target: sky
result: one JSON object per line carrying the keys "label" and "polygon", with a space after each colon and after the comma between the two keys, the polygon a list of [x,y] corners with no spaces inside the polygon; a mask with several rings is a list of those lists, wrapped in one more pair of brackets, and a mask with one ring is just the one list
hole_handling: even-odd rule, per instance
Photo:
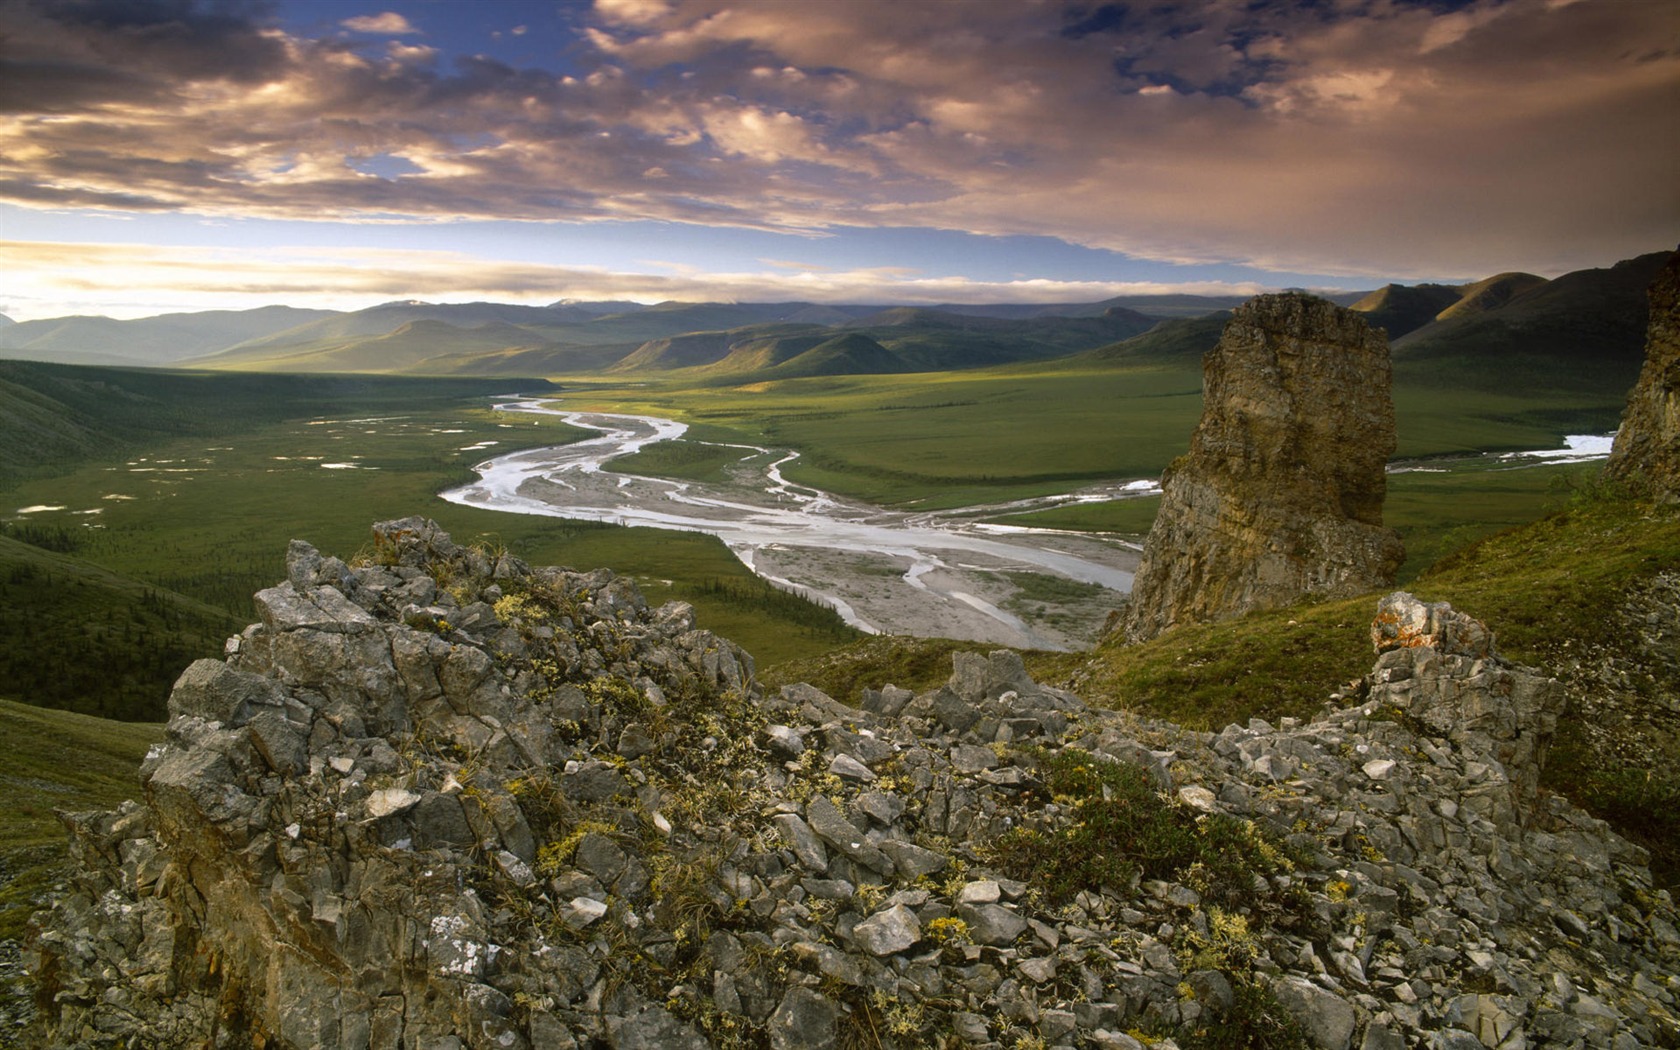
{"label": "sky", "polygon": [[1680,4],[1670,0],[1195,0],[1131,3],[1053,0],[0,0],[0,312],[16,320],[89,313],[120,317],[277,304],[350,310],[394,299],[543,303],[575,299],[871,302],[1084,302],[1150,292],[1249,293],[1284,287],[1351,289],[1427,281],[1462,282],[1516,269],[1548,276],[1673,247],[1680,238]]}

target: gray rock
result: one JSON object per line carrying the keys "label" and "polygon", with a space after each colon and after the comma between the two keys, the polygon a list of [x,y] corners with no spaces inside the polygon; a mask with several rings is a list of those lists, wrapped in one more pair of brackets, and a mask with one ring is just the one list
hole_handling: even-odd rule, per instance
{"label": "gray rock", "polygon": [[284,694],[273,680],[267,677],[238,670],[219,660],[202,659],[193,662],[177,679],[168,699],[168,711],[171,717],[187,716],[228,723],[238,722],[249,717],[252,711],[264,708],[283,709]]}
{"label": "gray rock", "polygon": [[767,1024],[772,1050],[834,1050],[839,1044],[839,1011],[832,1001],[811,989],[796,985],[787,991]]}
{"label": "gray rock", "polygon": [[807,806],[806,821],[817,836],[844,856],[872,871],[882,874],[892,874],[894,864],[887,855],[868,841],[864,833],[848,820],[830,800],[819,794]]}
{"label": "gray rock", "polygon": [[776,815],[773,819],[783,839],[799,860],[808,869],[816,873],[826,872],[828,865],[828,856],[822,842],[808,824],[796,814],[785,813]]}
{"label": "gray rock", "polygon": [[608,1017],[606,1024],[609,1043],[614,1050],[707,1050],[709,1044],[701,1034],[658,1005],[649,1005],[628,1016]]}
{"label": "gray rock", "polygon": [[766,728],[766,736],[772,752],[786,758],[795,759],[804,753],[806,746],[803,736],[799,731],[785,725],[771,725]]}
{"label": "gray rock", "polygon": [[876,956],[885,956],[908,950],[922,937],[921,925],[914,912],[902,905],[896,905],[855,924],[852,933],[853,939],[861,948]]}
{"label": "gray rock", "polygon": [[1205,969],[1191,972],[1186,979],[1197,1001],[1207,1008],[1209,1012],[1216,1016],[1222,1015],[1231,1008],[1235,1000],[1234,990],[1225,975],[1217,970]]}
{"label": "gray rock", "polygon": [[880,848],[892,861],[899,876],[905,879],[912,880],[925,876],[936,874],[946,868],[948,862],[946,856],[912,843],[889,839],[880,843]]}
{"label": "gray rock", "polygon": [[1005,946],[1012,944],[1028,927],[1028,921],[1005,906],[997,904],[963,904],[958,906],[958,914],[968,925],[971,938],[978,944]]}
{"label": "gray rock", "polygon": [[1271,991],[1281,1005],[1297,1020],[1312,1043],[1323,1050],[1348,1050],[1357,1022],[1357,1013],[1353,1004],[1301,977],[1286,975],[1272,982]]}

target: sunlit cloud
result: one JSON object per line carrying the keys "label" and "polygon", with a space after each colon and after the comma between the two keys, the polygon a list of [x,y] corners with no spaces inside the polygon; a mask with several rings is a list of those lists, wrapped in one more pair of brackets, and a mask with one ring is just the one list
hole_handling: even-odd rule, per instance
{"label": "sunlit cloud", "polygon": [[[805,301],[835,303],[1093,302],[1120,295],[1158,294],[1247,295],[1264,290],[1259,284],[1211,281],[1173,282],[1120,282],[1033,279],[982,281],[958,275],[930,275],[899,266],[824,270],[768,261],[761,272],[718,272],[666,265],[663,272],[620,272],[601,268],[507,262],[459,252],[327,248],[257,249],[160,249],[137,244],[76,244],[0,241],[0,264],[9,275],[15,320],[46,316],[29,308],[32,302],[116,303],[158,292],[173,296],[169,310],[240,309],[282,300],[296,306],[355,310],[393,299],[480,300],[545,303],[561,300]],[[118,307],[110,316],[139,316],[160,311]]]}
{"label": "sunlit cloud", "polygon": [[340,22],[343,27],[352,31],[373,34],[402,35],[420,32],[401,14],[388,11],[375,15],[353,17]]}
{"label": "sunlit cloud", "polygon": [[[1334,5],[1235,5],[1216,0],[1167,5],[947,4],[603,0],[577,17],[570,72],[523,69],[400,40],[313,39],[172,4],[170,20],[116,25],[75,4],[0,4],[0,202],[31,208],[372,223],[497,220],[561,223],[638,220],[783,231],[892,226],[1043,237],[1166,262],[1223,262],[1308,273],[1477,278],[1504,269],[1558,270],[1595,265],[1673,243],[1679,230],[1680,5],[1657,3],[1475,3],[1452,12],[1391,0],[1352,0]],[[342,21],[344,29],[388,38],[419,33],[404,14],[388,10]]]}

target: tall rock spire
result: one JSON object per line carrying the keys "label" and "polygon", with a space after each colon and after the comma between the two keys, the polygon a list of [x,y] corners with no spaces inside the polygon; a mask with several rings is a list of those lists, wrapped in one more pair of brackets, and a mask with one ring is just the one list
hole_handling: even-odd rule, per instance
{"label": "tall rock spire", "polygon": [[1642,478],[1660,500],[1680,501],[1680,252],[1675,252],[1650,287],[1645,365],[1628,401],[1606,470],[1611,477],[1625,479]]}
{"label": "tall rock spire", "polygon": [[1257,297],[1237,309],[1217,345],[1204,359],[1204,409],[1187,454],[1174,462],[1163,475],[1163,503],[1147,542],[1125,622],[1129,640],[1146,640],[1177,624],[1220,619],[1256,609],[1283,606],[1308,595],[1343,596],[1390,585],[1404,553],[1397,535],[1382,525],[1386,461],[1397,447],[1387,338],[1358,314],[1307,294],[1285,293]]}

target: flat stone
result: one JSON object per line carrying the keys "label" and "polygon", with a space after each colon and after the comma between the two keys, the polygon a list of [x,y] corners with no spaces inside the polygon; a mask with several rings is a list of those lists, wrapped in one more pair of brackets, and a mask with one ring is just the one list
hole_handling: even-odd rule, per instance
{"label": "flat stone", "polygon": [[1301,977],[1284,976],[1271,982],[1271,990],[1278,1001],[1296,1019],[1311,1042],[1322,1050],[1348,1050],[1357,1021],[1357,1014],[1353,1004]]}
{"label": "flat stone", "polygon": [[562,921],[575,928],[586,928],[605,916],[608,911],[608,904],[591,898],[581,896],[575,897],[562,907],[561,912]]}
{"label": "flat stone", "polygon": [[877,775],[861,762],[847,754],[838,754],[831,760],[827,771],[846,780],[863,783],[871,783],[878,779]]}
{"label": "flat stone", "polygon": [[803,866],[816,873],[826,872],[828,864],[828,856],[822,842],[808,824],[796,814],[784,813],[775,815],[773,820],[782,838]]}
{"label": "flat stone", "polygon": [[968,924],[970,936],[976,943],[1001,947],[1011,944],[1028,928],[1027,920],[1008,908],[998,904],[965,904],[958,907],[959,916]]}
{"label": "flat stone", "polygon": [[1186,806],[1204,813],[1213,813],[1218,811],[1216,796],[1210,789],[1197,785],[1187,785],[1178,789],[1177,796],[1179,801]]}
{"label": "flat stone", "polygon": [[1001,897],[1001,889],[997,881],[988,879],[969,882],[961,888],[957,896],[957,904],[990,904],[998,902]]}
{"label": "flat stone", "polygon": [[1397,764],[1396,760],[1388,759],[1372,759],[1364,764],[1362,768],[1366,776],[1373,780],[1380,781],[1388,779]]}
{"label": "flat stone", "polygon": [[1037,957],[1024,960],[1018,963],[1017,970],[1025,977],[1036,984],[1043,984],[1055,978],[1057,971],[1056,963],[1053,957]]}
{"label": "flat stone", "polygon": [[853,938],[861,948],[876,956],[886,956],[907,950],[921,938],[921,925],[914,912],[902,905],[896,905],[859,922],[853,929]]}
{"label": "flat stone", "polygon": [[995,752],[990,747],[968,744],[959,744],[951,750],[950,757],[954,769],[959,773],[972,774],[995,768],[999,765],[999,760]]}
{"label": "flat stone", "polygon": [[833,1002],[816,991],[796,984],[786,992],[767,1025],[772,1050],[834,1050],[839,1044],[839,1010]]}
{"label": "flat stone", "polygon": [[368,797],[367,806],[369,815],[375,818],[380,818],[396,813],[404,812],[418,804],[424,796],[420,793],[400,788],[388,788],[375,791]]}

